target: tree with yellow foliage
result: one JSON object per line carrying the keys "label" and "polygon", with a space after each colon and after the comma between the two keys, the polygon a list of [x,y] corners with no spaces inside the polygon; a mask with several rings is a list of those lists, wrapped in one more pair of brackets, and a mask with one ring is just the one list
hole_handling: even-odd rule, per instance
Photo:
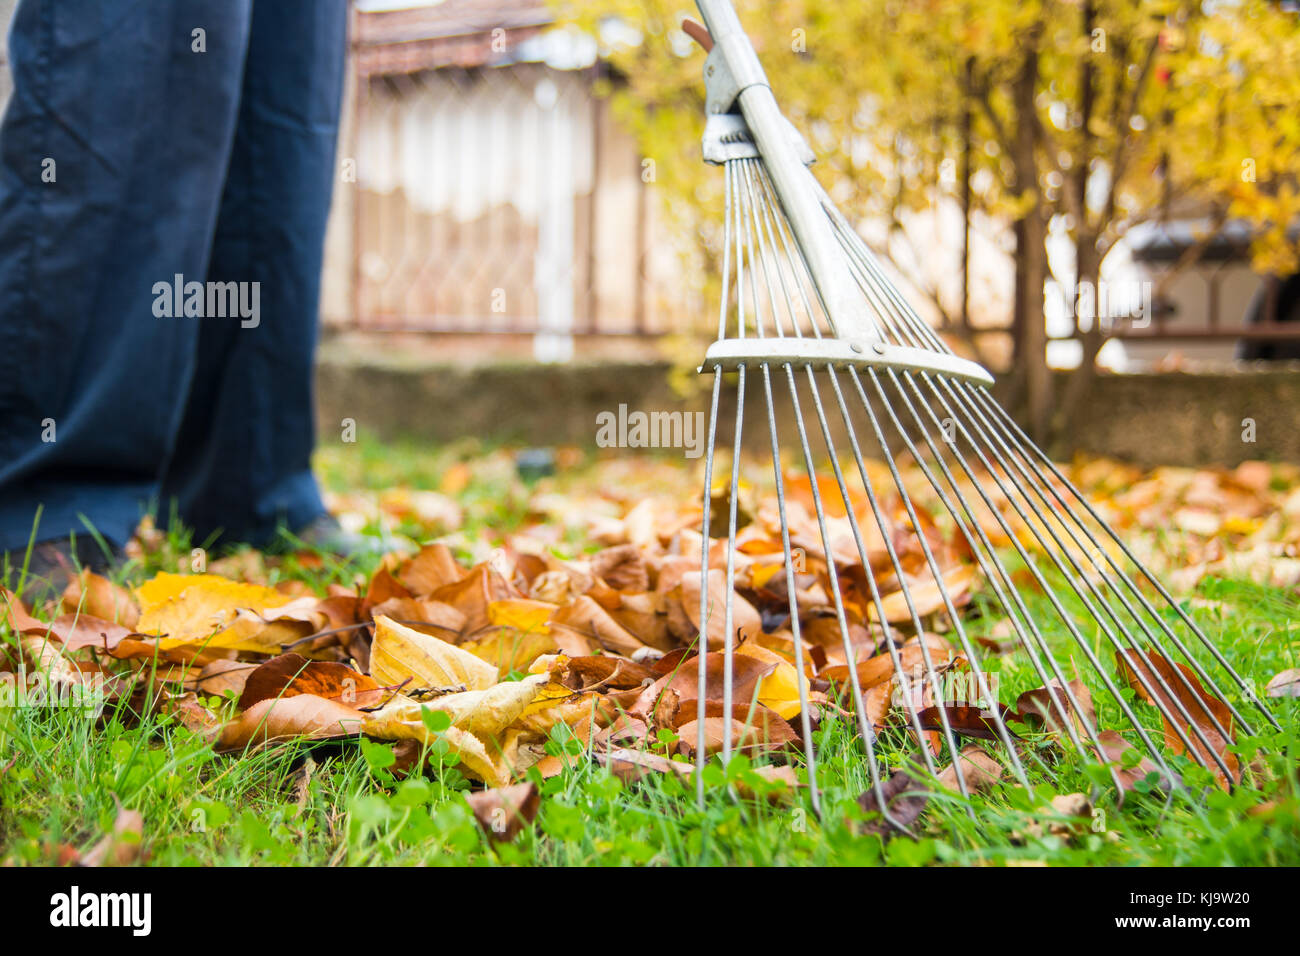
{"label": "tree with yellow foliage", "polygon": [[[928,298],[944,332],[980,351],[969,317],[969,231],[975,219],[1002,225],[1015,239],[1015,294],[1011,317],[1017,402],[1036,437],[1067,423],[1085,392],[1105,333],[1099,320],[1082,323],[1083,363],[1056,402],[1045,356],[1044,285],[1052,277],[1073,291],[1096,287],[1103,258],[1134,226],[1166,217],[1172,208],[1205,210],[1211,226],[1183,265],[1230,219],[1253,225],[1252,265],[1264,275],[1285,275],[1300,269],[1300,255],[1287,233],[1300,218],[1300,15],[1290,6],[1261,0],[1056,0],[784,0],[780,3],[735,0],[782,106],[820,156],[815,172],[843,210],[865,227],[885,223],[884,235],[868,238],[907,275],[897,248],[905,217],[947,201],[959,204],[967,229],[958,246],[963,280],[957,302],[910,273],[914,293]],[[618,79],[607,87],[619,115],[653,159],[669,215],[708,252],[717,246],[721,183],[698,158],[704,113],[700,55],[679,27],[688,5],[666,0],[554,0],[563,17],[602,38],[602,55]],[[1069,238],[1075,260],[1054,277],[1045,246],[1053,224]],[[607,30],[613,19],[633,30]]]}

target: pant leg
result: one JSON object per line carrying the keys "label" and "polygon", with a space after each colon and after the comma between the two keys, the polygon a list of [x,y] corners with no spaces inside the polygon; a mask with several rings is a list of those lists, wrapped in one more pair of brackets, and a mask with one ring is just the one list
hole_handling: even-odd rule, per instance
{"label": "pant leg", "polygon": [[142,503],[156,495],[163,463],[170,453],[191,379],[199,330],[196,321],[155,316],[155,283],[204,277],[234,130],[250,17],[250,0],[139,2],[135,0],[21,0],[9,35],[14,90],[0,129],[0,549],[22,548],[41,505],[40,539],[85,533],[81,515],[111,541],[124,542],[142,514]]}
{"label": "pant leg", "polygon": [[320,277],[327,216],[334,181],[335,155],[346,52],[346,0],[255,0],[239,118],[208,276],[210,281],[257,283],[260,315],[244,322],[205,320],[200,335],[197,370],[174,456],[165,477],[163,495],[176,500],[182,517],[203,541],[220,530],[223,540],[266,544],[280,526],[298,529],[325,511],[309,463],[314,440],[313,363],[318,321]]}

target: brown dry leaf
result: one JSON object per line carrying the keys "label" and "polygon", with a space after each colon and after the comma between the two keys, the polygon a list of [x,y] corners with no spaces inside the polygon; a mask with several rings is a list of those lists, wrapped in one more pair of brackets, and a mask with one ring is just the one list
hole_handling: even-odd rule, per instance
{"label": "brown dry leaf", "polygon": [[66,651],[74,651],[88,646],[110,652],[133,633],[130,629],[120,624],[83,614],[62,614],[48,625],[40,625],[36,628],[22,633],[42,636],[47,632],[58,639]]}
{"label": "brown dry leaf", "polygon": [[318,740],[339,739],[356,735],[367,715],[353,707],[307,694],[294,697],[262,700],[223,727],[216,748],[223,751],[242,749],[252,744],[299,738]]}
{"label": "brown dry leaf", "polygon": [[1090,690],[1079,680],[1071,680],[1068,686],[1078,703],[1080,710],[1075,709],[1059,680],[1054,678],[1045,686],[1023,693],[1018,697],[1015,709],[1021,722],[1042,725],[1052,733],[1068,733],[1067,720],[1072,722],[1081,740],[1089,740],[1089,728],[1096,726],[1095,710]]}
{"label": "brown dry leaf", "polygon": [[472,810],[477,821],[492,841],[510,841],[526,826],[534,820],[540,807],[541,796],[536,784],[529,782],[467,794],[466,799]]}
{"label": "brown dry leaf", "polygon": [[177,696],[167,696],[159,705],[160,712],[176,718],[178,722],[193,732],[214,742],[220,732],[221,721],[217,714],[203,705],[195,692],[188,692]]}
{"label": "brown dry leaf", "polygon": [[635,545],[625,544],[606,549],[592,556],[591,561],[592,573],[603,580],[610,587],[620,591],[643,592],[649,590],[649,579],[647,567],[642,553]]}
{"label": "brown dry leaf", "polygon": [[[909,771],[899,770],[883,783],[881,788],[891,819],[869,824],[866,830],[888,838],[916,822],[929,802],[931,789],[925,778],[915,776]],[[1003,769],[1000,763],[976,744],[968,744],[961,750],[959,757],[963,777],[970,792],[976,793],[990,788],[1003,777]],[[938,773],[935,780],[940,786],[953,791],[960,791],[956,766],[951,764]],[[868,813],[881,813],[882,808],[874,788],[867,790],[859,799],[859,803]]]}
{"label": "brown dry leaf", "polygon": [[[959,753],[961,771],[970,792],[979,792],[987,789],[995,784],[1003,777],[1003,766],[983,749],[973,744],[968,744]],[[959,790],[956,764],[944,768],[938,775],[937,780],[950,790]]]}
{"label": "brown dry leaf", "polygon": [[443,586],[431,593],[430,598],[450,605],[465,615],[465,630],[471,633],[492,623],[489,610],[491,603],[522,597],[505,578],[487,563],[481,563],[473,568],[460,580]]}
{"label": "brown dry leaf", "polygon": [[[588,656],[594,648],[592,643],[614,653],[629,657],[646,646],[614,620],[607,611],[588,596],[582,595],[571,604],[556,611],[550,621],[550,627],[560,649],[569,654],[562,636],[567,635],[580,638],[582,646],[576,648],[580,652],[571,656]],[[569,647],[575,646],[569,641]]]}
{"label": "brown dry leaf", "polygon": [[[939,584],[932,575],[908,579],[907,590],[910,594],[918,616],[923,618],[945,609],[942,590],[946,589],[955,608],[960,608],[968,603],[978,574],[978,569],[973,565],[960,565],[943,572],[943,588]],[[892,624],[901,624],[911,622],[912,618],[904,591],[900,589],[882,597],[879,611],[873,601],[867,602],[867,611],[870,621],[878,621],[882,610],[887,621]]]}
{"label": "brown dry leaf", "polygon": [[[701,629],[701,577],[697,569],[681,574],[678,601],[668,605],[669,627],[682,643],[691,643]],[[725,571],[718,569],[708,571],[708,604],[707,641],[709,649],[723,648],[726,638],[726,592]],[[762,622],[758,611],[746,600],[738,594],[732,594],[732,644],[756,638],[762,631]]]}
{"label": "brown dry leaf", "polygon": [[690,776],[694,769],[692,764],[670,760],[664,757],[643,751],[623,748],[616,748],[606,751],[594,751],[593,756],[596,761],[608,768],[611,773],[627,783],[635,782],[647,776],[655,774],[674,773],[683,777]]}
{"label": "brown dry leaf", "polygon": [[1300,697],[1300,668],[1292,668],[1283,671],[1274,676],[1268,683],[1266,689],[1266,696],[1271,698],[1292,697]]}
{"label": "brown dry leaf", "polygon": [[11,629],[16,632],[29,633],[43,632],[46,626],[29,613],[24,603],[12,592],[4,588],[0,588],[0,597],[3,601],[4,618],[8,623]]}
{"label": "brown dry leaf", "polygon": [[[954,660],[951,646],[944,638],[927,632],[920,638],[913,637],[904,642],[897,650],[899,662],[905,675],[914,683],[924,671],[924,655],[922,649],[922,640],[930,656],[931,663],[937,672]],[[864,691],[892,677],[895,673],[893,657],[887,650],[858,663],[856,668],[859,684]],[[849,686],[849,670],[847,664],[835,664],[822,669],[817,676],[843,688]]]}
{"label": "brown dry leaf", "polygon": [[650,668],[626,658],[615,655],[595,655],[564,659],[560,681],[575,691],[603,689],[627,689],[641,687],[647,680],[652,683],[662,676]]}
{"label": "brown dry leaf", "polygon": [[88,867],[113,866],[126,866],[136,861],[142,849],[143,817],[138,811],[119,809],[111,831],[75,861],[78,865]]}
{"label": "brown dry leaf", "polygon": [[136,627],[139,617],[139,610],[129,592],[106,578],[84,568],[80,575],[70,582],[62,595],[61,604],[65,613],[74,614],[78,613],[110,622],[114,622],[132,630]]}
{"label": "brown dry leaf", "polygon": [[290,653],[271,659],[244,676],[244,684],[238,705],[241,710],[246,710],[262,700],[279,697],[284,698],[307,694],[361,708],[379,705],[382,694],[376,681],[343,664],[334,662],[310,661],[298,654]]}
{"label": "brown dry leaf", "polygon": [[192,682],[197,693],[205,697],[225,697],[230,691],[236,699],[243,691],[244,684],[248,676],[259,666],[255,663],[226,660],[217,660],[204,664]]}
{"label": "brown dry leaf", "polygon": [[[923,730],[934,731],[942,730],[943,724],[940,710],[941,706],[955,735],[990,740],[1002,740],[992,713],[977,704],[952,703],[941,705],[932,705],[919,710],[917,716]],[[1008,720],[1015,719],[1017,715],[1004,705],[998,704],[1004,728]],[[1008,728],[1007,733],[1011,738],[1016,737]]]}
{"label": "brown dry leaf", "polygon": [[426,689],[461,687],[471,690],[482,690],[497,683],[498,669],[472,653],[393,621],[382,615],[376,618],[374,638],[371,649],[371,675],[381,686],[396,687],[403,685],[403,693]]}
{"label": "brown dry leaf", "polygon": [[1134,789],[1137,782],[1146,778],[1153,773],[1159,773],[1158,768],[1144,755],[1134,767],[1124,767],[1122,761],[1126,752],[1134,749],[1134,745],[1115,730],[1107,730],[1097,734],[1102,746],[1101,755],[1103,762],[1114,764],[1115,775],[1119,779],[1121,795]]}
{"label": "brown dry leaf", "polygon": [[[695,700],[703,697],[707,700],[722,700],[724,692],[725,660],[723,653],[715,652],[705,656],[706,684],[702,694],[699,686],[698,673],[699,662],[697,657],[682,659],[672,672],[666,674],[653,684],[641,691],[635,703],[628,711],[634,715],[648,718],[654,713],[658,700],[666,690],[672,690],[679,700]],[[748,703],[754,699],[760,680],[774,670],[774,664],[750,656],[735,654],[732,661],[732,693],[734,703]]]}
{"label": "brown dry leaf", "polygon": [[[763,796],[770,803],[792,801],[797,791],[807,785],[799,781],[794,767],[787,765],[766,765],[753,768],[752,772],[772,786],[764,789]],[[759,795],[743,777],[735,783],[740,795],[752,798]]]}
{"label": "brown dry leaf", "polygon": [[[752,709],[746,704],[734,704],[729,719],[721,701],[709,700],[705,702],[704,737],[705,752],[710,756],[721,751],[729,723],[731,742],[734,752],[765,753],[800,744],[799,738],[789,723],[767,708],[755,704]],[[688,700],[681,703],[676,719],[679,746],[685,755],[693,756],[699,744],[698,701]]]}
{"label": "brown dry leaf", "polygon": [[[1232,745],[1234,731],[1231,713],[1226,704],[1205,690],[1192,670],[1183,664],[1173,662],[1151,650],[1145,652],[1146,662],[1134,648],[1115,652],[1120,672],[1141,700],[1157,706],[1161,713],[1166,743],[1175,753],[1182,754],[1187,750],[1172,720],[1177,719],[1193,748],[1198,761],[1214,772],[1221,785],[1229,784],[1214,757],[1214,753],[1223,759],[1233,782],[1240,778],[1239,760],[1227,748]],[[1189,725],[1183,725],[1175,699],[1180,703],[1209,743],[1210,750]],[[1157,675],[1173,693],[1172,698],[1157,680]]]}
{"label": "brown dry leaf", "polygon": [[260,614],[291,604],[294,599],[271,588],[237,582],[212,574],[192,575],[161,573],[136,589],[141,611],[137,627],[141,633],[159,636],[159,647],[164,649],[188,645],[276,654],[282,644],[290,643],[311,633],[314,629],[309,621],[299,619],[267,621]]}

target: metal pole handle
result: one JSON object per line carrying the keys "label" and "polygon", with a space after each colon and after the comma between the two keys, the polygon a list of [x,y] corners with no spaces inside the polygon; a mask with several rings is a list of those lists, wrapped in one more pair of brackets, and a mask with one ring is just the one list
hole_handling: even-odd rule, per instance
{"label": "metal pole handle", "polygon": [[730,0],[697,0],[697,5],[715,44],[711,56],[721,57],[738,90],[737,100],[767,169],[837,338],[868,345],[883,339],[866,300],[851,274],[846,258],[836,238],[828,216],[818,200],[815,182],[799,157],[754,48],[745,33]]}

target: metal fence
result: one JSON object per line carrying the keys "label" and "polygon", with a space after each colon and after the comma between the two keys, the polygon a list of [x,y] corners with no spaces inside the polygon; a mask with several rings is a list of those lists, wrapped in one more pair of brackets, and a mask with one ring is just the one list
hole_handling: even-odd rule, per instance
{"label": "metal fence", "polygon": [[653,302],[648,236],[652,218],[636,152],[607,115],[608,105],[591,92],[600,67],[569,71],[524,62],[503,66],[454,66],[410,72],[357,72],[353,116],[358,180],[353,216],[353,315],[357,328],[477,333],[520,333],[558,336],[656,334],[667,330],[668,322]]}

